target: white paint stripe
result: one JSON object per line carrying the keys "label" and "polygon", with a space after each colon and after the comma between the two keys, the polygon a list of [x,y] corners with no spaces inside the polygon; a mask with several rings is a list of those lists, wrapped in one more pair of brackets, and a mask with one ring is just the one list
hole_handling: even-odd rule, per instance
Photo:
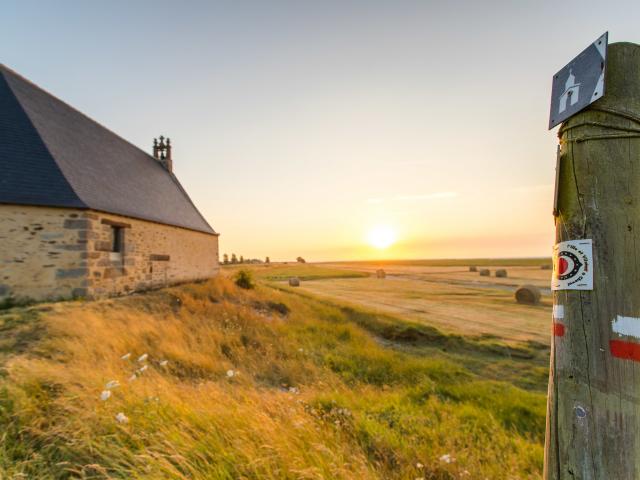
{"label": "white paint stripe", "polygon": [[553,305],[553,318],[556,319],[563,319],[564,317],[564,305]]}
{"label": "white paint stripe", "polygon": [[620,335],[631,336],[638,338],[640,338],[640,318],[634,317],[630,317],[622,316],[618,315],[612,322],[612,326],[613,332],[620,334]]}

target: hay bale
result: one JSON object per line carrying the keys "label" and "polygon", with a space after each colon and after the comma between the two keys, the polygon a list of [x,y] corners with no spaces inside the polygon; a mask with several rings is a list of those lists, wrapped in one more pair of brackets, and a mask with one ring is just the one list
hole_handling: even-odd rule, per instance
{"label": "hay bale", "polygon": [[469,266],[469,272],[477,272],[478,270],[476,266]]}
{"label": "hay bale", "polygon": [[552,269],[552,265],[550,264],[544,264],[543,266],[542,264],[540,268],[543,270],[550,270]]}
{"label": "hay bale", "polygon": [[495,271],[495,277],[502,278],[506,278],[507,276],[507,270],[503,269],[499,269]]}
{"label": "hay bale", "polygon": [[298,277],[290,277],[288,282],[290,287],[291,286],[293,287],[297,287],[300,285],[300,281]]}
{"label": "hay bale", "polygon": [[382,279],[386,278],[386,273],[383,269],[380,269],[376,270],[376,276],[378,279]]}
{"label": "hay bale", "polygon": [[518,303],[522,304],[535,305],[539,303],[541,298],[541,293],[539,288],[533,285],[522,285],[516,290],[515,294],[515,298]]}
{"label": "hay bale", "polygon": [[488,269],[482,269],[479,271],[479,275],[482,276],[490,276],[490,270]]}

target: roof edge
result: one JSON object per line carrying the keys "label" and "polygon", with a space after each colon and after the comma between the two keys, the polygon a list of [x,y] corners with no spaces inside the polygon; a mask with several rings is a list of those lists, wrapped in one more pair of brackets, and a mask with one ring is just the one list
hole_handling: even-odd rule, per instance
{"label": "roof edge", "polygon": [[[47,95],[52,97],[80,115],[100,128],[107,131],[124,142],[145,155],[167,173],[185,198],[191,205],[203,222],[211,231],[201,230],[145,218],[130,216],[121,213],[104,211],[104,213],[108,213],[151,222],[183,228],[194,231],[198,231],[215,235],[219,235],[202,214],[185,190],[173,172],[167,170],[149,153],[115,132],[81,111],[52,93],[48,91],[1,62],[0,63],[0,74],[4,75],[6,70],[9,72]],[[71,184],[58,165],[62,177],[66,180],[69,187],[83,207],[71,207],[100,211],[91,208],[76,191]],[[8,88],[10,89],[18,104],[34,129],[40,134],[38,129],[18,98],[10,83],[7,81]],[[42,138],[42,142],[49,155],[53,156],[46,142]],[[39,205],[42,206],[50,206],[48,205]]]}

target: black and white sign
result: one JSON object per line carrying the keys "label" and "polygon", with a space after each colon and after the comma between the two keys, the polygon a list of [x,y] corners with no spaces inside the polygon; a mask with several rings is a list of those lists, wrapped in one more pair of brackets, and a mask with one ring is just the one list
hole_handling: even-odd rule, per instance
{"label": "black and white sign", "polygon": [[553,259],[553,273],[551,287],[552,290],[593,290],[593,264],[592,241],[591,239],[560,242],[554,246]]}
{"label": "black and white sign", "polygon": [[562,69],[553,77],[549,129],[550,129],[577,113],[604,95],[605,85],[605,71],[608,40],[608,32],[606,32]]}

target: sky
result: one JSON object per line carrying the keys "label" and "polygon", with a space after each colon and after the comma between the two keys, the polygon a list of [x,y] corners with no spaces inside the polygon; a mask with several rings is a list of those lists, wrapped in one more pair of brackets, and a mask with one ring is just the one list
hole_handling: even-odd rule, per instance
{"label": "sky", "polygon": [[[640,2],[542,1],[265,1],[0,1],[0,61],[149,153],[153,137],[163,134],[172,138],[175,173],[207,220],[220,235],[220,253],[288,261],[300,256],[313,261],[396,258],[449,258],[550,256],[554,233],[552,206],[557,129],[547,130],[552,75],[607,30],[611,41],[640,42]],[[380,235],[396,242],[380,249]]]}

